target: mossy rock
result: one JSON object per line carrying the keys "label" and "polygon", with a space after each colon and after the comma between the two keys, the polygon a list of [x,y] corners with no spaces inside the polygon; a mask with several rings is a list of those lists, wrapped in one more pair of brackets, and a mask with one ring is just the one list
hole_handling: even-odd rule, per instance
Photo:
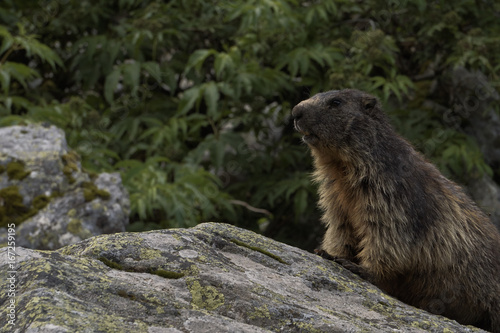
{"label": "mossy rock", "polygon": [[33,200],[32,204],[34,208],[38,210],[42,209],[47,206],[50,201],[51,201],[51,197],[44,195],[40,195],[36,197]]}
{"label": "mossy rock", "polygon": [[62,170],[67,179],[69,184],[73,184],[77,181],[76,180],[73,176],[74,171],[75,172],[80,172],[80,168],[79,168],[78,164],[80,161],[80,157],[75,151],[71,151],[61,156],[62,161],[64,166],[63,165],[63,170]]}
{"label": "mossy rock", "polygon": [[31,172],[25,170],[25,163],[21,161],[13,161],[9,163],[8,163],[6,167],[6,171],[8,176],[10,180],[22,180],[29,176]]}
{"label": "mossy rock", "polygon": [[5,227],[9,224],[13,223],[18,224],[31,215],[32,213],[28,207],[23,204],[23,196],[20,194],[18,186],[10,186],[0,190],[0,227]]}
{"label": "mossy rock", "polygon": [[[136,233],[124,233],[97,236],[56,251],[36,251],[19,248],[17,260],[16,327],[8,327],[6,321],[0,324],[0,329],[24,331],[27,327],[36,328],[38,332],[77,332],[83,327],[90,332],[256,332],[387,332],[397,330],[403,332],[485,332],[475,328],[463,326],[453,321],[407,305],[385,294],[375,287],[335,263],[315,255],[234,226],[216,223],[206,223],[190,229],[175,229]],[[8,279],[0,279],[0,316],[6,319],[8,299]],[[0,265],[0,269],[7,271],[7,264],[4,260]],[[5,248],[0,251],[0,256],[8,258]]]}
{"label": "mossy rock", "polygon": [[108,191],[100,189],[93,183],[91,182],[86,182],[82,183],[83,192],[86,203],[87,202],[91,201],[97,198],[100,198],[104,200],[108,200],[110,198],[110,194]]}
{"label": "mossy rock", "polygon": [[[78,154],[74,151],[69,151],[63,131],[51,125],[30,125],[25,127],[15,126],[0,128],[0,190],[0,227],[12,223],[16,223],[16,246],[43,249],[55,249],[99,234],[125,231],[125,227],[128,223],[129,205],[128,195],[122,184],[119,174],[101,173],[93,178],[82,170]],[[0,246],[7,244],[7,233],[0,233]],[[73,212],[73,216],[68,216],[69,212]]]}
{"label": "mossy rock", "polygon": [[0,201],[3,205],[0,205],[0,227],[4,227],[11,223],[14,223],[18,226],[27,219],[37,214],[39,211],[47,206],[53,198],[59,196],[60,194],[56,192],[50,196],[40,195],[34,198],[32,204],[28,207],[23,204],[23,196],[20,194],[18,186],[10,186],[0,190]]}

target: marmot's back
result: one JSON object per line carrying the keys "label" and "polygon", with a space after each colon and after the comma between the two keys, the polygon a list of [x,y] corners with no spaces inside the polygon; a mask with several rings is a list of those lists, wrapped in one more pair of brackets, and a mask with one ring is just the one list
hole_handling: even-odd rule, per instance
{"label": "marmot's back", "polygon": [[304,135],[303,140],[311,149],[315,165],[315,179],[320,185],[320,206],[324,210],[323,221],[328,227],[321,248],[335,258],[347,259],[361,266],[369,275],[374,283],[389,293],[408,303],[438,314],[442,314],[465,324],[472,324],[500,333],[500,234],[491,222],[458,185],[447,179],[406,141],[394,131],[376,98],[358,90],[347,89],[318,94],[298,104],[292,111],[296,129]]}

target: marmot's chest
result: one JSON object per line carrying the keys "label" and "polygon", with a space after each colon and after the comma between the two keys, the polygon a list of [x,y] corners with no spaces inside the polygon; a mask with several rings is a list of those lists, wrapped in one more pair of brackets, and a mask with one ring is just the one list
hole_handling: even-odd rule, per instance
{"label": "marmot's chest", "polygon": [[407,217],[402,206],[397,204],[397,200],[392,200],[394,194],[387,191],[383,192],[373,187],[368,187],[361,184],[354,186],[341,181],[331,182],[328,189],[332,194],[329,204],[330,210],[334,212],[351,227],[357,239],[363,239],[366,237],[370,237],[383,231],[383,233],[391,233],[391,229],[396,225],[406,224]]}

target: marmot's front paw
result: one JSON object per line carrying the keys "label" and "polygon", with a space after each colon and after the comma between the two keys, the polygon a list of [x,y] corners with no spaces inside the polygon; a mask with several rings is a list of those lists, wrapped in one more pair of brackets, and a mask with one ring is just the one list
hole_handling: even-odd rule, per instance
{"label": "marmot's front paw", "polygon": [[355,274],[368,281],[372,281],[371,276],[366,269],[359,265],[347,259],[337,258],[336,258],[332,260],[334,261],[350,271]]}
{"label": "marmot's front paw", "polygon": [[318,255],[325,259],[330,260],[336,261],[337,257],[332,256],[325,251],[326,250],[320,249],[315,249],[314,252]]}
{"label": "marmot's front paw", "polygon": [[334,261],[335,262],[339,264],[346,269],[366,280],[371,281],[371,275],[364,268],[357,264],[347,259],[332,256],[322,249],[315,249],[314,252],[318,255],[325,259]]}

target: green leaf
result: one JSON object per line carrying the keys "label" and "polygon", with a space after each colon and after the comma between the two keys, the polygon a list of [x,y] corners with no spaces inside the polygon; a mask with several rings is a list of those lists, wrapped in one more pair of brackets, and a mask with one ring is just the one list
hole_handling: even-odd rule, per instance
{"label": "green leaf", "polygon": [[205,102],[207,106],[207,115],[213,118],[218,118],[217,115],[217,106],[220,96],[217,85],[215,82],[212,81],[207,83],[204,86],[204,96]]}
{"label": "green leaf", "polygon": [[3,90],[5,94],[7,94],[9,93],[10,81],[10,76],[9,72],[3,69],[3,67],[0,67],[0,83]]}
{"label": "green leaf", "polygon": [[106,76],[104,88],[104,96],[107,102],[112,105],[114,104],[114,93],[117,87],[119,80],[120,80],[121,72],[120,68],[115,68],[110,74]]}
{"label": "green leaf", "polygon": [[211,144],[210,150],[211,160],[213,161],[214,165],[215,168],[218,169],[222,166],[225,153],[226,146],[226,142],[224,140],[220,139],[216,139],[212,145]]}
{"label": "green leaf", "polygon": [[198,86],[194,86],[184,92],[178,107],[177,114],[179,115],[183,115],[193,108],[194,105],[199,101],[200,97],[201,88]]}
{"label": "green leaf", "polygon": [[225,70],[230,70],[234,68],[234,63],[232,58],[229,54],[225,53],[218,53],[215,58],[214,67],[216,75],[217,78],[220,79],[222,74]]}
{"label": "green leaf", "polygon": [[33,54],[37,55],[41,60],[50,64],[53,69],[55,69],[56,64],[62,67],[63,63],[57,54],[50,48],[46,45],[36,40],[34,36],[30,35],[31,36],[17,36],[13,38],[13,43],[21,46],[26,52],[29,58]]}
{"label": "green leaf", "polygon": [[25,90],[27,87],[27,81],[28,81],[40,76],[37,71],[25,65],[20,63],[10,62],[5,62],[2,66],[2,70],[8,73],[11,77],[16,79],[23,87]]}
{"label": "green leaf", "polygon": [[417,6],[419,12],[421,13],[425,12],[425,10],[427,6],[427,1],[425,0],[415,0],[415,2]]}
{"label": "green leaf", "polygon": [[307,25],[310,25],[313,21],[313,20],[315,17],[315,11],[316,10],[312,9],[308,11],[305,17],[305,23],[306,21]]}
{"label": "green leaf", "polygon": [[162,83],[162,76],[160,66],[157,62],[153,62],[152,61],[144,63],[143,62],[142,66],[145,71],[154,78],[156,82],[161,83]]}
{"label": "green leaf", "polygon": [[296,193],[294,197],[294,212],[296,217],[297,217],[305,213],[307,206],[308,202],[307,199],[308,195],[307,191],[304,188],[300,188]]}
{"label": "green leaf", "polygon": [[0,26],[0,35],[2,38],[2,43],[0,47],[0,55],[1,55],[10,48],[13,44],[13,40],[12,36],[4,27]]}
{"label": "green leaf", "polygon": [[201,50],[196,50],[189,58],[185,68],[184,73],[186,73],[193,68],[198,72],[200,72],[202,66],[207,57],[211,55],[216,54],[216,51],[212,49],[199,49]]}
{"label": "green leaf", "polygon": [[131,91],[132,95],[136,95],[137,92],[139,87],[141,64],[136,61],[132,61],[134,62],[124,64],[122,67],[123,80],[124,84],[131,88]]}

